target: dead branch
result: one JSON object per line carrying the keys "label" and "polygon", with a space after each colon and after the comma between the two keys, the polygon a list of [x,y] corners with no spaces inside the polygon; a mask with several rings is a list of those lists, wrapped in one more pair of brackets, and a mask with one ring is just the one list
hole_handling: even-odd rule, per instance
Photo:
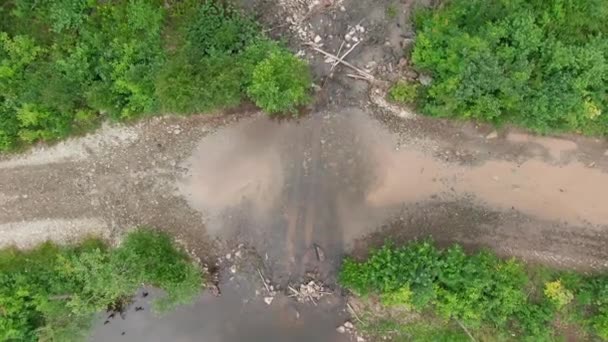
{"label": "dead branch", "polygon": [[366,72],[347,62],[334,55],[323,50],[319,48],[313,43],[305,43],[307,44],[304,44],[309,46],[314,50],[328,57],[330,57],[342,64],[354,70],[367,80],[371,82],[375,80],[374,76]]}
{"label": "dead branch", "polygon": [[259,268],[257,270],[260,277],[266,289],[269,294],[271,293],[271,291],[268,285]]}
{"label": "dead branch", "polygon": [[455,320],[459,325],[465,332],[469,337],[472,340],[470,341],[476,342],[475,338],[474,338],[470,332],[463,323],[462,324],[459,320]]}

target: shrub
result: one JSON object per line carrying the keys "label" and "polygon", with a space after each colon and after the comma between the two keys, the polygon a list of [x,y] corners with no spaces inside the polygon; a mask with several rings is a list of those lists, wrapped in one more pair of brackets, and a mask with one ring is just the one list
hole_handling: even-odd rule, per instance
{"label": "shrub", "polygon": [[247,92],[251,99],[261,108],[269,113],[288,112],[295,112],[297,106],[308,103],[309,99],[309,89],[311,84],[311,80],[307,64],[301,60],[284,50],[278,50],[270,53],[270,55],[255,66],[251,80],[251,85],[247,88]]}
{"label": "shrub", "polygon": [[99,240],[88,240],[77,246],[61,247],[48,242],[30,251],[7,249],[0,251],[0,305],[2,312],[0,323],[0,340],[36,341],[43,340],[72,341],[83,340],[95,314],[131,297],[142,284],[164,289],[167,294],[154,304],[157,309],[162,310],[190,300],[199,292],[202,282],[202,273],[187,257],[182,251],[178,250],[167,235],[147,230],[137,230],[128,234],[120,247],[111,250]]}
{"label": "shrub", "polygon": [[366,260],[358,261],[346,258],[339,273],[339,283],[361,297],[371,294],[378,295],[385,306],[405,305],[421,311],[432,310],[436,316],[446,321],[455,320],[482,333],[486,328],[511,340],[512,335],[528,341],[551,341],[555,339],[554,321],[560,308],[560,315],[570,315],[564,320],[581,324],[588,332],[604,338],[606,334],[608,311],[608,278],[604,276],[586,276],[552,270],[543,273],[542,279],[552,278],[548,281],[532,282],[522,264],[514,260],[501,260],[492,253],[484,251],[468,256],[461,247],[456,245],[440,251],[429,241],[417,241],[398,248],[389,243],[370,253]]}
{"label": "shrub", "polygon": [[574,297],[573,293],[563,286],[560,280],[556,280],[554,281],[545,283],[544,293],[546,297],[554,303],[558,307],[556,308],[561,308],[568,304],[572,301]]}
{"label": "shrub", "polygon": [[608,99],[605,95],[608,90],[608,26],[599,24],[608,14],[608,2],[602,0],[574,1],[551,0],[545,1],[516,0],[512,1],[453,0],[434,11],[420,11],[415,24],[418,32],[412,58],[415,67],[431,74],[432,82],[424,93],[422,111],[433,116],[471,118],[498,123],[512,122],[542,132],[565,130],[604,135],[608,134]]}
{"label": "shrub", "polygon": [[389,90],[388,95],[390,100],[398,103],[405,104],[412,104],[416,99],[418,90],[418,86],[404,81],[397,81]]}
{"label": "shrub", "polygon": [[189,114],[235,106],[246,97],[253,78],[254,69],[275,50],[294,72],[304,73],[295,77],[296,81],[288,84],[282,79],[280,70],[273,70],[265,82],[278,88],[278,95],[287,96],[279,101],[257,89],[251,93],[261,98],[260,103],[286,109],[297,106],[307,98],[307,87],[300,89],[297,80],[309,78],[308,69],[284,57],[289,54],[285,48],[269,41],[254,20],[219,1],[186,0],[182,1],[138,0],[101,1],[97,0],[65,0],[51,1],[9,0],[0,5],[0,152],[26,144],[63,138],[73,132],[95,127],[98,121],[108,118],[115,120],[130,120],[162,111]]}

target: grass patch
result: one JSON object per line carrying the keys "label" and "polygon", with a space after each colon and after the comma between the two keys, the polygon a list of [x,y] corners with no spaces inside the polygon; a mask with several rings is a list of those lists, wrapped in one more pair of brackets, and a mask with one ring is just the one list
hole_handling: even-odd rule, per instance
{"label": "grass patch", "polygon": [[175,246],[171,238],[164,234],[150,230],[138,229],[128,234],[120,246],[112,249],[99,240],[92,239],[75,246],[60,246],[50,243],[46,243],[32,250],[25,251],[9,248],[0,251],[0,341],[78,341],[85,340],[95,314],[129,300],[143,284],[164,290],[166,294],[154,303],[154,309],[161,312],[190,301],[200,292],[204,277],[200,269],[190,261],[186,254]]}
{"label": "grass patch", "polygon": [[[106,119],[125,121],[162,112],[185,114],[197,113],[236,106],[244,99],[250,99],[267,112],[294,112],[296,107],[308,102],[311,82],[307,64],[289,53],[285,47],[269,40],[255,21],[222,1],[198,0],[171,1],[151,0],[84,1],[80,0],[41,1],[21,0],[8,0],[0,3],[0,151],[10,150],[40,141],[52,141],[96,127],[100,121]],[[287,82],[285,75],[293,76]]]}
{"label": "grass patch", "polygon": [[608,135],[608,81],[608,26],[603,23],[608,15],[608,2],[601,0],[573,1],[552,0],[542,1],[515,0],[511,1],[452,0],[433,10],[420,10],[415,21],[417,36],[412,56],[413,63],[416,68],[432,76],[432,82],[426,89],[421,110],[428,115],[482,120],[497,124],[512,123],[527,127],[537,132],[571,131],[594,135]]}
{"label": "grass patch", "polygon": [[399,81],[392,85],[388,92],[388,96],[391,101],[401,104],[413,104],[416,100],[418,93],[418,85],[414,84],[404,81]]}
{"label": "grass patch", "polygon": [[388,244],[372,252],[366,260],[360,261],[346,258],[340,272],[340,283],[361,298],[375,298],[385,308],[405,309],[417,314],[416,319],[387,318],[374,319],[373,313],[369,319],[373,328],[390,325],[397,336],[409,334],[422,340],[459,339],[464,331],[459,325],[466,327],[479,339],[493,341],[552,341],[561,338],[566,326],[589,338],[608,339],[608,275],[587,275],[541,267],[527,267],[516,259],[502,260],[488,250],[469,255],[457,244],[441,251],[430,241],[417,241],[401,247]]}
{"label": "grass patch", "polygon": [[387,6],[386,11],[386,15],[389,19],[393,19],[397,18],[398,12],[397,5],[395,4],[391,4]]}

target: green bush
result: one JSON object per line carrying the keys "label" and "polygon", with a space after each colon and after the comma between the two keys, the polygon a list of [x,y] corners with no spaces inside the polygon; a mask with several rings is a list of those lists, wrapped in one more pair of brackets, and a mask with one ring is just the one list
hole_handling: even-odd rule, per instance
{"label": "green bush", "polygon": [[[63,138],[74,132],[93,127],[102,119],[129,120],[163,111],[188,114],[236,106],[247,96],[256,67],[274,52],[285,57],[288,51],[265,38],[260,28],[253,20],[221,2],[202,0],[167,1],[155,0],[62,0],[54,1],[8,0],[0,4],[0,152],[39,141],[50,141]],[[304,98],[297,82],[284,83],[280,70],[274,70],[267,84],[279,87],[280,95],[288,95],[278,107],[290,108],[300,104]],[[293,61],[287,68],[304,75],[296,75],[296,80],[309,77],[308,70]],[[253,94],[260,94],[257,87]]]}
{"label": "green bush", "polygon": [[516,0],[452,0],[434,11],[426,10],[419,12],[416,22],[417,36],[412,58],[415,67],[432,75],[432,83],[426,88],[422,106],[423,112],[433,116],[471,118],[498,123],[512,122],[540,132],[557,131],[571,131],[603,135],[608,134],[608,99],[605,95],[608,90],[608,26],[603,24],[608,14],[608,2],[601,0],[575,1],[554,0],[540,1]]}
{"label": "green bush", "polygon": [[308,67],[306,63],[286,51],[280,50],[270,52],[269,56],[256,65],[253,71],[250,85],[246,90],[251,99],[261,108],[269,113],[288,112],[296,112],[297,106],[309,103],[309,89],[312,82],[308,71]]}
{"label": "green bush", "polygon": [[203,276],[199,268],[189,261],[187,255],[176,248],[171,239],[166,234],[140,229],[128,234],[122,244],[117,249],[110,249],[99,240],[88,240],[77,246],[61,247],[48,242],[30,251],[19,251],[15,249],[0,250],[0,334],[0,340],[37,341],[77,341],[85,339],[92,320],[97,312],[108,309],[120,302],[128,301],[142,285],[153,286],[164,290],[167,294],[155,303],[157,310],[165,310],[175,305],[189,301],[200,291]]}
{"label": "green bush", "polygon": [[543,279],[532,281],[522,264],[514,260],[501,260],[492,253],[483,251],[469,256],[457,245],[440,251],[428,240],[399,247],[389,244],[371,252],[366,260],[358,261],[348,258],[343,263],[339,277],[340,283],[359,296],[378,295],[384,305],[404,305],[422,312],[432,310],[436,316],[446,320],[456,320],[473,329],[483,330],[489,327],[505,337],[513,333],[521,339],[532,341],[554,341],[554,321],[558,315],[570,315],[569,322],[576,322],[590,333],[605,338],[608,308],[608,278],[600,276],[585,276],[551,270]]}
{"label": "green bush", "polygon": [[418,86],[404,81],[397,81],[389,90],[388,95],[390,100],[398,103],[405,104],[411,104],[415,102],[417,96],[418,90]]}

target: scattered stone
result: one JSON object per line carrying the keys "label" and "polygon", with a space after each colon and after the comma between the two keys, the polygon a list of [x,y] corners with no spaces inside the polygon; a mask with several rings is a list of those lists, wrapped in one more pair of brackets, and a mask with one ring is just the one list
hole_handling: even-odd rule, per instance
{"label": "scattered stone", "polygon": [[242,252],[241,250],[237,250],[239,251],[235,252],[235,257],[237,258],[241,258],[242,256]]}
{"label": "scattered stone", "polygon": [[432,83],[432,79],[431,77],[427,75],[422,74],[420,75],[419,76],[419,81],[422,85],[427,86],[431,84]]}
{"label": "scattered stone", "polygon": [[316,35],[314,39],[314,43],[318,43],[321,42],[322,38],[318,35]]}
{"label": "scattered stone", "polygon": [[352,329],[350,330],[354,329],[354,325],[349,321],[347,321],[343,324],[346,329]]}
{"label": "scattered stone", "polygon": [[346,332],[346,328],[344,326],[340,326],[336,328],[336,331],[341,334],[344,334]]}
{"label": "scattered stone", "polygon": [[345,12],[346,10],[347,9],[343,6],[340,6],[340,10],[341,12]]}
{"label": "scattered stone", "polygon": [[227,260],[231,260],[231,254],[230,253],[225,256],[225,257]]}
{"label": "scattered stone", "polygon": [[488,134],[485,138],[489,140],[490,139],[496,139],[498,137],[498,133],[496,130]]}
{"label": "scattered stone", "polygon": [[356,339],[357,341],[358,342],[364,342],[366,341],[363,337],[359,336],[358,335]]}
{"label": "scattered stone", "polygon": [[230,272],[233,274],[235,274],[237,270],[236,265],[232,265],[230,268]]}
{"label": "scattered stone", "polygon": [[272,301],[273,303],[274,297],[266,297],[265,296],[264,301],[267,305],[271,305]]}
{"label": "scattered stone", "polygon": [[352,37],[350,34],[346,34],[344,38],[346,40],[344,41],[350,42],[352,38]]}

